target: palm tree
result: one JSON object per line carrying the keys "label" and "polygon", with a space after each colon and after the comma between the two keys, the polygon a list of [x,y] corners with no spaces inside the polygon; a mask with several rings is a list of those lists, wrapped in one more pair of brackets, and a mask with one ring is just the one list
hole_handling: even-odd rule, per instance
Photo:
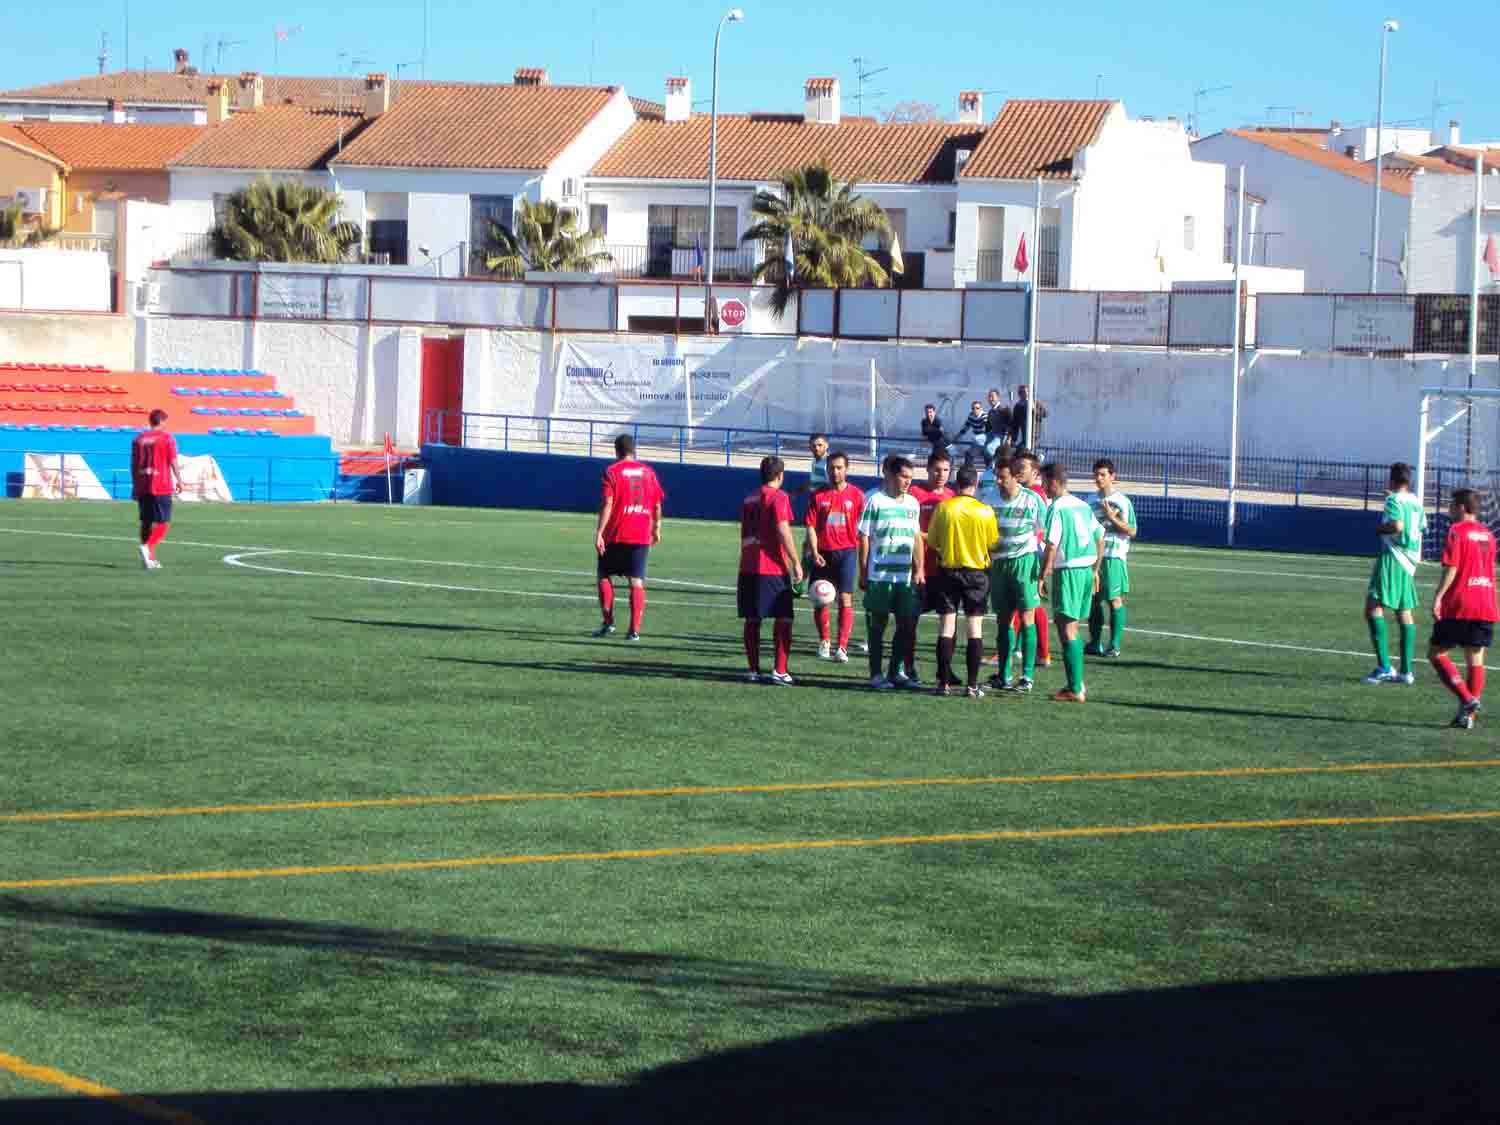
{"label": "palm tree", "polygon": [[518,203],[512,228],[508,228],[493,219],[489,221],[489,243],[484,252],[485,267],[493,275],[506,278],[520,278],[529,270],[548,272],[593,272],[597,266],[613,262],[612,255],[598,248],[602,237],[594,231],[579,232],[577,211],[559,207],[555,201],[543,200],[534,204],[523,197]]}
{"label": "palm tree", "polygon": [[209,232],[216,256],[232,260],[284,262],[341,262],[363,242],[359,225],[339,219],[341,200],[331,191],[298,183],[260,180],[227,197],[223,220]]}
{"label": "palm tree", "polygon": [[[774,285],[771,308],[779,319],[788,307],[794,284],[812,288],[883,287],[890,284],[888,273],[862,243],[872,235],[888,240],[892,232],[888,217],[880,206],[855,194],[855,181],[838,182],[824,159],[780,175],[778,191],[757,191],[750,208],[757,221],[742,235],[742,243],[760,243],[764,254],[754,273],[755,281]],[[796,277],[787,277],[786,260],[789,243]]]}
{"label": "palm tree", "polygon": [[39,219],[36,224],[29,228],[25,225],[23,206],[19,201],[0,211],[0,242],[17,242],[26,247],[33,247],[42,245],[60,233],[61,228],[51,226],[43,219]]}

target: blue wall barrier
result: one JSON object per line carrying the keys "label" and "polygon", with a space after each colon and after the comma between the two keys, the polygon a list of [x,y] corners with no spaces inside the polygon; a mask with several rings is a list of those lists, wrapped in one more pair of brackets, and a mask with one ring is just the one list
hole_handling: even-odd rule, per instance
{"label": "blue wall barrier", "polygon": [[[597,512],[601,476],[607,460],[567,455],[484,450],[432,444],[422,447],[422,459],[430,470],[433,503],[440,505]],[[1291,506],[1238,503],[1236,542],[1241,547],[1314,553],[1372,555],[1376,548],[1375,530],[1380,513],[1356,508]],[[663,510],[669,518],[735,520],[742,500],[759,486],[758,471],[747,468],[651,462],[668,496]],[[1133,499],[1142,531],[1141,542],[1197,546],[1225,546],[1228,503],[1215,500],[1144,496]],[[806,472],[788,472],[787,487],[795,488],[806,480]],[[878,482],[871,477],[850,478],[862,488],[873,488]]]}

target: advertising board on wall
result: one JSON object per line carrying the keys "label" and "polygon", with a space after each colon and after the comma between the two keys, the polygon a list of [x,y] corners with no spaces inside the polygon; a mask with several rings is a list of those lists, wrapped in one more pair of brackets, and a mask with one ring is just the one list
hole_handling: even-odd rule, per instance
{"label": "advertising board on wall", "polygon": [[1098,311],[1097,342],[1101,344],[1128,344],[1164,346],[1167,342],[1170,299],[1167,293],[1125,292],[1104,292],[1099,294]]}
{"label": "advertising board on wall", "polygon": [[1334,299],[1334,320],[1333,347],[1335,351],[1378,352],[1411,352],[1413,343],[1414,321],[1412,302],[1407,298],[1398,296],[1388,297],[1357,295],[1337,295]]}

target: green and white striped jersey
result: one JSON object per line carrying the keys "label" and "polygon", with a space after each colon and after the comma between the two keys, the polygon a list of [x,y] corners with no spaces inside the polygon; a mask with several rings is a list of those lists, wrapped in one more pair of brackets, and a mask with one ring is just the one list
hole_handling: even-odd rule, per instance
{"label": "green and white striped jersey", "polygon": [[1048,508],[1045,519],[1046,542],[1056,547],[1053,564],[1054,569],[1069,569],[1093,566],[1097,556],[1096,545],[1103,535],[1103,529],[1095,518],[1090,505],[1070,492],[1054,500]]}
{"label": "green and white striped jersey", "polygon": [[995,512],[1001,538],[992,552],[992,557],[1008,559],[1024,557],[1036,551],[1037,535],[1043,528],[1046,506],[1040,497],[1029,488],[1021,487],[1014,499],[1007,499],[997,487],[989,503]]}
{"label": "green and white striped jersey", "polygon": [[1104,531],[1105,557],[1123,559],[1127,557],[1131,543],[1130,538],[1114,531],[1107,521],[1104,506],[1105,500],[1116,509],[1121,519],[1134,530],[1138,525],[1131,500],[1122,492],[1115,490],[1108,494],[1096,492],[1090,502],[1094,514]]}
{"label": "green and white striped jersey", "polygon": [[1382,535],[1382,552],[1390,555],[1410,574],[1414,574],[1420,561],[1422,541],[1426,525],[1426,516],[1416,496],[1409,491],[1404,490],[1389,494],[1384,505],[1382,522],[1401,522],[1402,532]]}
{"label": "green and white striped jersey", "polygon": [[869,493],[857,525],[858,534],[869,537],[870,544],[867,577],[869,581],[902,584],[911,584],[914,550],[919,528],[920,505],[910,493],[892,499],[882,489]]}

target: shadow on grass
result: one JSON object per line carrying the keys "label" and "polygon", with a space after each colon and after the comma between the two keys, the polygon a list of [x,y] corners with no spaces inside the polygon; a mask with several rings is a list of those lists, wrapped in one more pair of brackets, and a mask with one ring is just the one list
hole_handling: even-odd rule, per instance
{"label": "shadow on grass", "polygon": [[[403,630],[459,633],[464,632],[485,633],[552,645],[561,644],[593,646],[623,643],[623,631],[610,638],[591,638],[586,631],[582,633],[495,626],[313,616],[309,620],[325,623],[358,625]],[[726,634],[717,636],[694,634],[655,633],[646,628],[643,635],[644,642],[663,641],[672,643],[673,651],[691,651],[713,655],[742,651],[739,635]],[[684,645],[680,642],[713,642],[717,647],[711,648],[701,645]]]}
{"label": "shadow on grass", "polygon": [[[0,566],[23,566],[53,568],[69,567],[74,568],[88,568],[119,569],[121,564],[110,562],[95,562],[72,560],[10,560],[0,559]],[[138,562],[134,568],[139,569]]]}
{"label": "shadow on grass", "polygon": [[[662,678],[740,684],[748,690],[757,690],[756,686],[744,683],[745,669],[720,667],[707,668],[675,663],[633,660],[607,663],[546,661],[509,661],[443,656],[429,656],[430,660],[495,668],[573,674],[595,674],[658,679]],[[790,670],[796,685],[828,690],[871,692],[865,679],[811,676],[801,672],[794,661]],[[769,670],[771,662],[769,652],[763,659],[763,668]],[[632,647],[631,652],[650,651]],[[763,684],[767,689],[773,685]]]}
{"label": "shadow on grass", "polygon": [[[643,1072],[619,1086],[465,1084],[428,1087],[148,1094],[154,1100],[213,1123],[543,1122],[649,1125],[766,1123],[1048,1123],[1134,1125],[1340,1122],[1469,1123],[1493,1120],[1500,1075],[1492,1060],[1490,1019],[1500,1001],[1500,970],[1461,969],[1353,976],[1283,979],[968,1007],[963,1010],[871,1021],[709,1055]],[[117,1108],[70,1099],[43,1098],[0,1103],[6,1122],[117,1122],[126,1119]]]}
{"label": "shadow on grass", "polygon": [[1172,673],[1202,673],[1220,676],[1229,676],[1284,679],[1289,678],[1305,679],[1288,673],[1229,667],[1216,667],[1132,659],[1128,657],[1106,658],[1092,656],[1087,658],[1089,670],[1116,667],[1132,670],[1156,670]]}
{"label": "shadow on grass", "polygon": [[1244,718],[1261,718],[1326,723],[1341,725],[1365,725],[1384,728],[1396,727],[1425,730],[1435,729],[1435,724],[1375,718],[1361,719],[1343,713],[1333,714],[1304,713],[1228,707],[1120,700],[1107,697],[1097,697],[1091,692],[1089,698],[1091,704],[1176,714]]}

